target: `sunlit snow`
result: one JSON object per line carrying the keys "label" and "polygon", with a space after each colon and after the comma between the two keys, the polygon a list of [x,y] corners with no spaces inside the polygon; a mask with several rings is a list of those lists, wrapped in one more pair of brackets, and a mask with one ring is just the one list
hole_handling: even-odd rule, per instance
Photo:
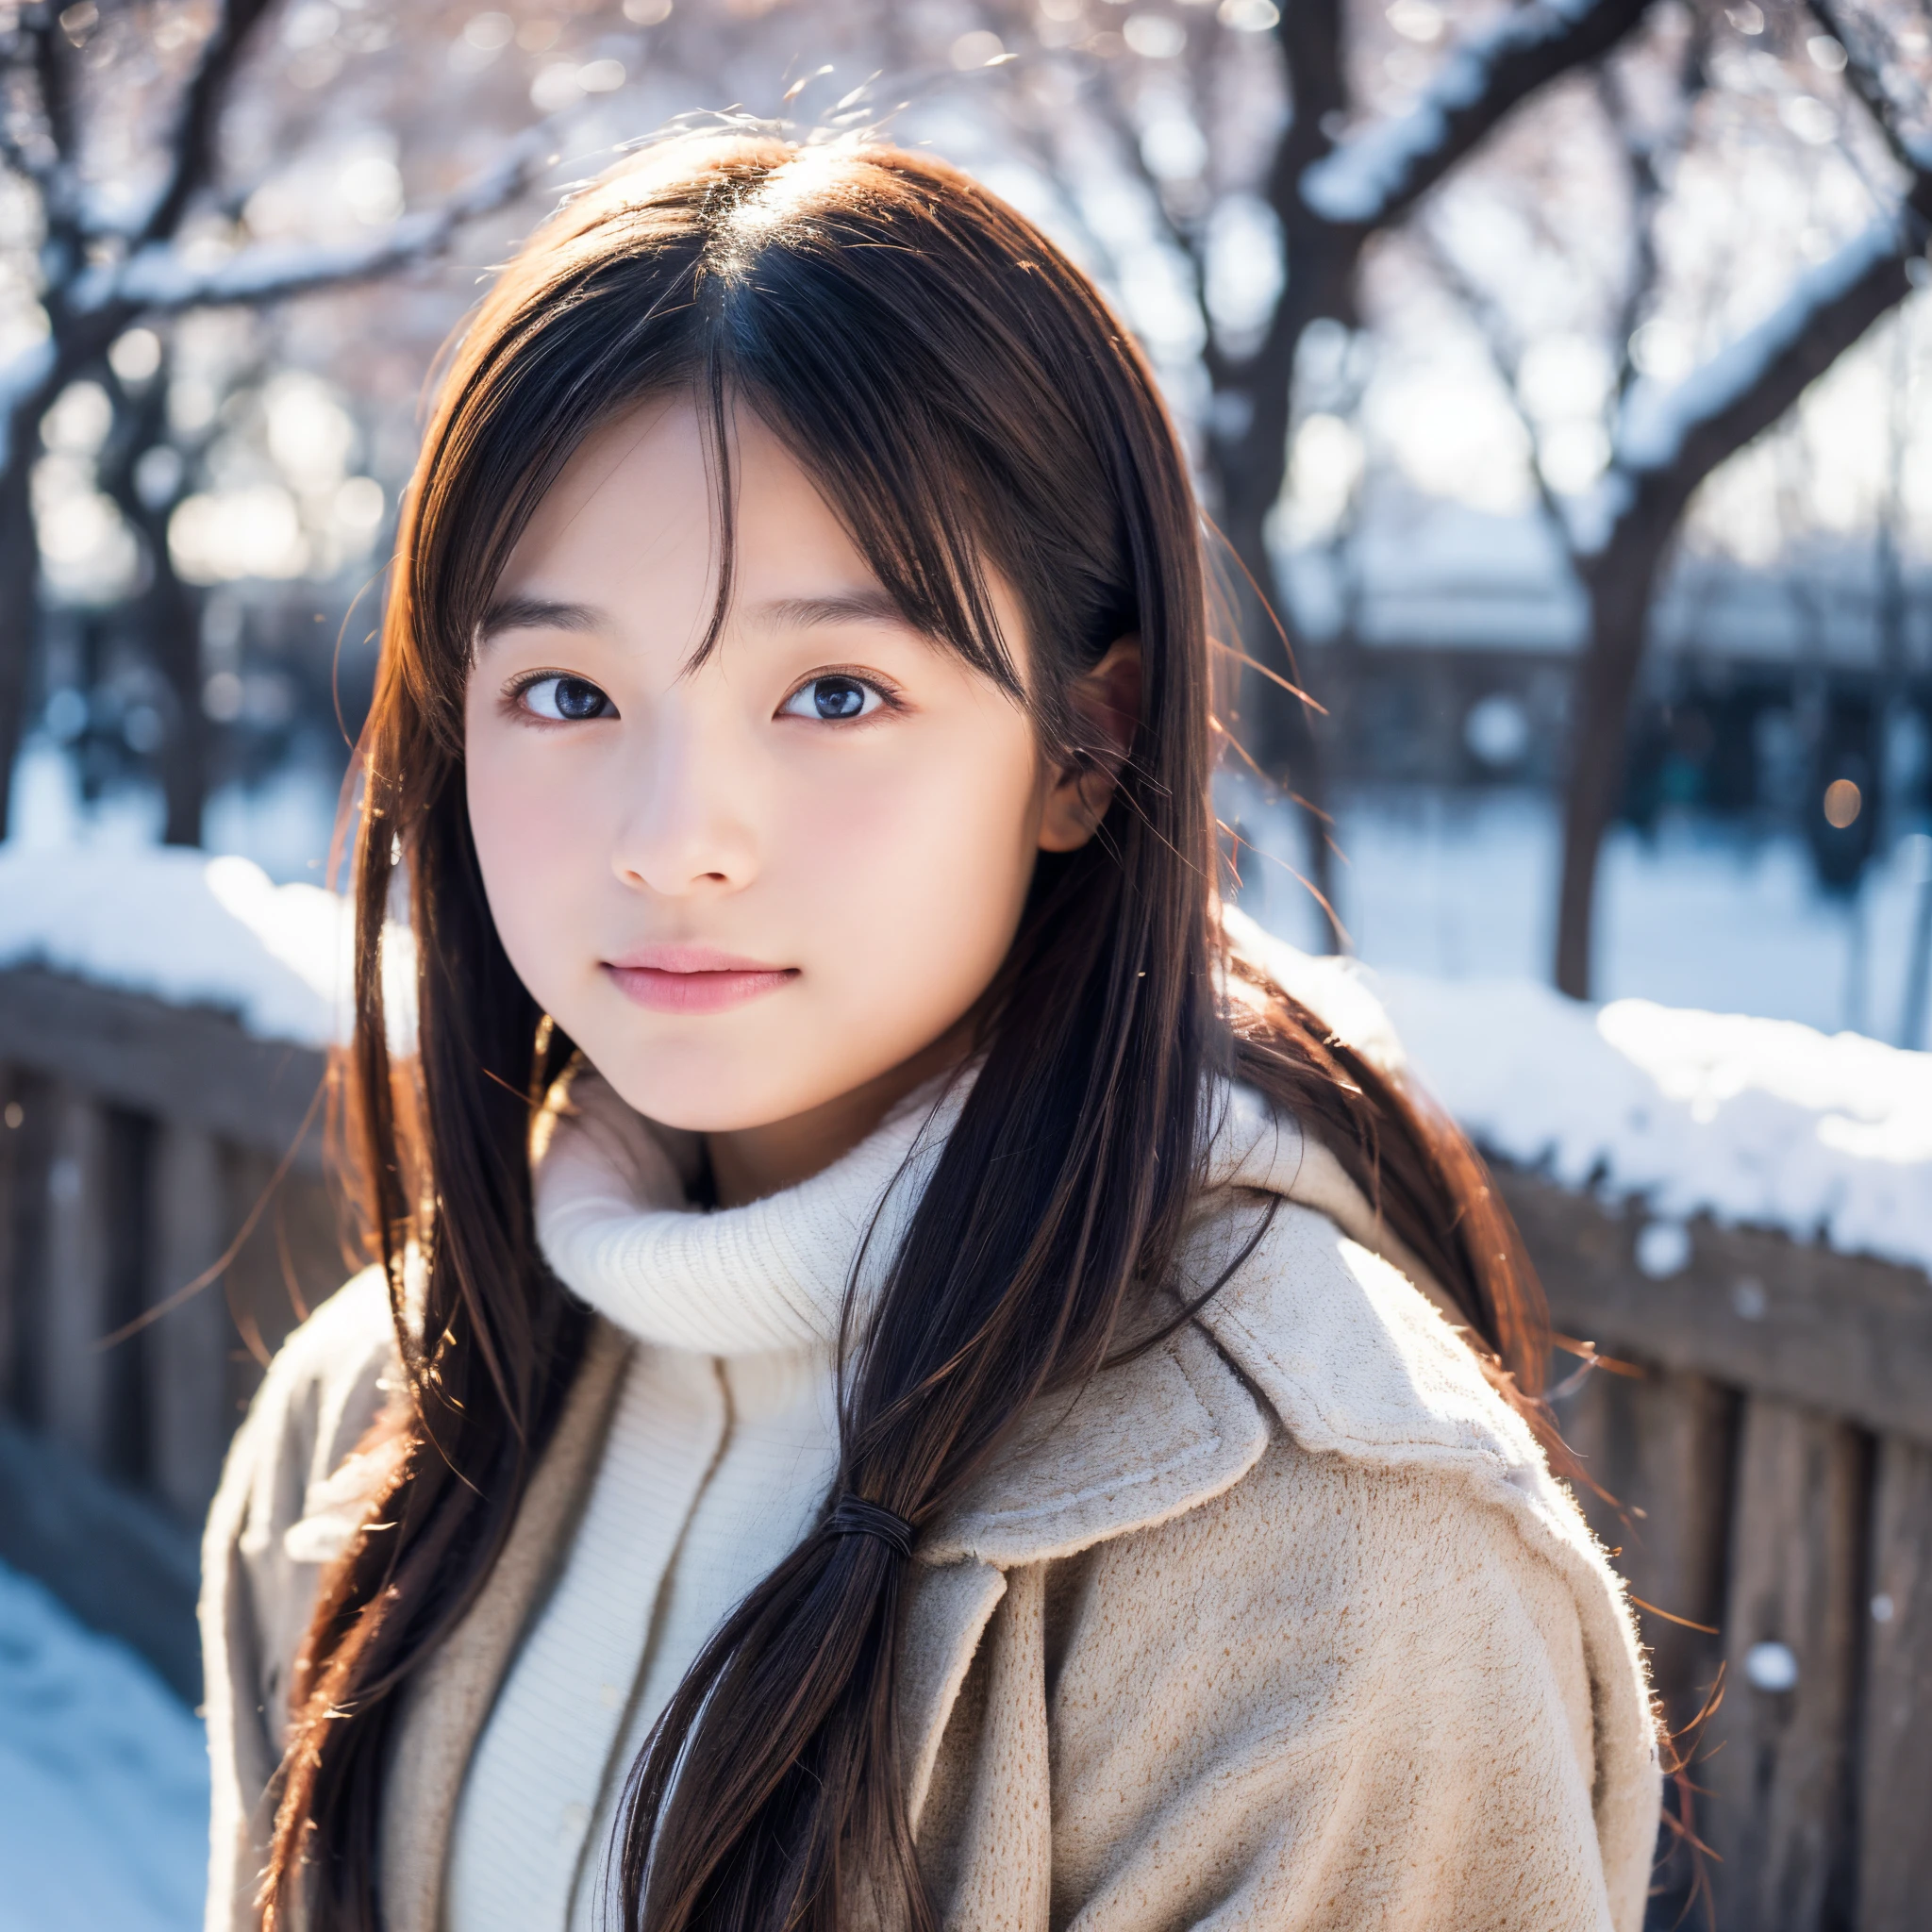
{"label": "sunlit snow", "polygon": [[200,1924],[205,1884],[208,1780],[202,1725],[140,1658],[124,1645],[87,1631],[38,1583],[0,1565],[0,1932],[190,1932]]}

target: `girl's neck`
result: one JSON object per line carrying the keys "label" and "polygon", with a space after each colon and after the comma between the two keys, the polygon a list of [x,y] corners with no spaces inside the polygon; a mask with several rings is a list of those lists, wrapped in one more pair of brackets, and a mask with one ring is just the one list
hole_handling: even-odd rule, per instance
{"label": "girl's neck", "polygon": [[741,1206],[793,1187],[824,1170],[866,1139],[899,1101],[964,1058],[973,1042],[970,1015],[917,1053],[859,1086],[803,1112],[761,1125],[708,1134],[705,1139],[716,1205],[724,1208]]}

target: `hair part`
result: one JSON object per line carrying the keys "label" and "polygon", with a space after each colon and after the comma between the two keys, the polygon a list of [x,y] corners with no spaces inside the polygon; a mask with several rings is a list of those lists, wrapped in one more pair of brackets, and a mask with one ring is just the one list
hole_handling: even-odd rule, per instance
{"label": "hair part", "polygon": [[[488,916],[462,787],[462,700],[477,626],[520,530],[587,434],[651,395],[696,400],[719,490],[713,646],[732,594],[732,411],[754,411],[803,462],[904,616],[1030,705],[1048,743],[1075,745],[1071,686],[1123,634],[1141,641],[1142,716],[1098,834],[1077,852],[1041,857],[1012,950],[981,1008],[977,1072],[842,1374],[839,1490],[925,1525],[995,1457],[1030,1404],[1096,1374],[1136,1341],[1145,1289],[1170,1280],[1203,1170],[1213,1081],[1244,1078],[1322,1141],[1456,1301],[1503,1391],[1539,1424],[1544,1331],[1536,1282],[1476,1158],[1452,1127],[1275,989],[1257,1013],[1218,1005],[1208,623],[1202,532],[1179,443],[1144,359],[1084,275],[1004,203],[930,156],[744,137],[671,140],[615,169],[547,223],[487,296],[452,357],[402,518],[377,693],[363,742],[351,1124],[374,1248],[388,1272],[408,1392],[391,1419],[394,1474],[324,1589],[302,1657],[263,1906],[274,1926],[301,1890],[327,1932],[375,1932],[381,1774],[398,1696],[486,1583],[579,1356],[587,1318],[545,1268],[533,1236],[527,1144],[532,1110],[573,1050],[515,977]],[[626,1784],[618,1870],[625,1932],[831,1932],[862,1889],[881,1925],[932,1926],[905,1807],[893,1694],[907,1573],[883,1543],[819,1526],[733,1611],[673,1696]],[[417,1052],[391,1061],[382,996],[381,935],[400,864],[417,944]],[[1011,589],[1026,625],[1024,682],[987,594],[989,571]]]}

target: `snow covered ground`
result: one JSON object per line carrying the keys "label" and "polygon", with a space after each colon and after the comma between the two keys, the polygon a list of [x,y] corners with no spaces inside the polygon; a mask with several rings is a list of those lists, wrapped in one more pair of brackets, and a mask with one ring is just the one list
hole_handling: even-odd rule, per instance
{"label": "snow covered ground", "polygon": [[[1706,821],[1667,824],[1649,841],[1621,827],[1608,840],[1600,882],[1598,993],[1709,1010],[1794,1020],[1827,1032],[1846,1029],[1900,1040],[1908,936],[1932,850],[1924,835],[1900,841],[1869,874],[1862,895],[1850,907],[1817,891],[1803,845],[1793,837],[1764,839]],[[1338,809],[1338,906],[1355,952],[1373,966],[1447,979],[1547,978],[1558,832],[1549,801],[1524,792],[1457,792],[1414,789],[1344,799]],[[209,801],[207,846],[212,854],[247,859],[277,883],[321,883],[337,796],[332,774],[298,763],[250,791],[227,787]],[[82,808],[67,760],[42,741],[25,748],[15,774],[8,857],[75,850],[143,851],[158,827],[158,799],[135,793]],[[1221,807],[1262,850],[1246,864],[1242,905],[1272,929],[1300,945],[1315,944],[1324,922],[1293,874],[1306,869],[1303,825],[1230,774]],[[275,924],[291,933],[321,903],[297,894],[276,901]],[[324,1037],[333,1020],[316,1013],[264,1027],[304,1039]],[[326,1000],[306,964],[326,948],[313,933],[296,948],[295,976]],[[275,997],[302,1002],[292,987]]]}
{"label": "snow covered ground", "polygon": [[132,1651],[85,1629],[41,1585],[0,1565],[0,1932],[192,1932],[200,1924],[205,1885],[208,1774],[202,1725]]}
{"label": "snow covered ground", "polygon": [[[276,879],[321,882],[338,801],[338,773],[299,757],[254,787],[224,786],[209,798],[204,816],[205,844],[212,854],[246,857]],[[103,844],[125,849],[152,844],[158,839],[162,823],[161,796],[155,790],[118,791],[89,805],[82,801],[73,762],[42,736],[25,742],[12,775],[9,816],[10,842],[35,850],[60,849],[79,844]]]}

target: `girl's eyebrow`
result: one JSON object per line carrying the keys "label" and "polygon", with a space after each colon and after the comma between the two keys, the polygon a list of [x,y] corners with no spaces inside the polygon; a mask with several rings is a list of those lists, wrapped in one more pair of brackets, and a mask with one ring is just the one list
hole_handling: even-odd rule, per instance
{"label": "girl's eyebrow", "polygon": [[493,603],[487,608],[475,630],[479,645],[509,630],[540,628],[576,632],[591,632],[609,627],[609,615],[598,607],[578,603],[512,596]]}
{"label": "girl's eyebrow", "polygon": [[762,603],[752,613],[758,621],[775,627],[808,628],[823,625],[855,622],[880,623],[905,628],[907,618],[895,601],[880,587],[868,587],[824,596],[785,598]]}

